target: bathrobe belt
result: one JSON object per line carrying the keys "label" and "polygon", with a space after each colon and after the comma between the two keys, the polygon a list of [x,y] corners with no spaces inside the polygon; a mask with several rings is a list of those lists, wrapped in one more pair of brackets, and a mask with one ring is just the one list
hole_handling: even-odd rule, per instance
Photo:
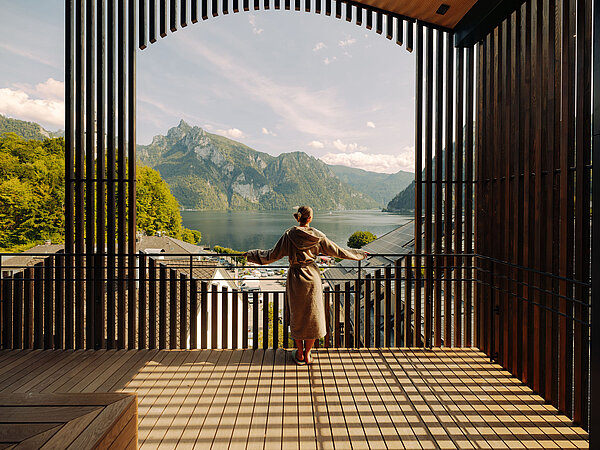
{"label": "bathrobe belt", "polygon": [[306,262],[296,263],[290,264],[290,268],[300,268],[307,267],[313,265],[315,265],[315,261],[309,261],[311,262]]}

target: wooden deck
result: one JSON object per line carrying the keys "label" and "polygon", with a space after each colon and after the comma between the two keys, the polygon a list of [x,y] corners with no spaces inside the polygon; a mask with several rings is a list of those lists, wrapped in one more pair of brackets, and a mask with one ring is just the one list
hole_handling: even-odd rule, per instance
{"label": "wooden deck", "polygon": [[581,428],[572,427],[570,421],[498,366],[489,363],[481,353],[473,350],[373,349],[320,349],[315,351],[315,362],[311,367],[294,365],[289,352],[281,350],[210,350],[55,351],[25,350],[0,352],[0,393],[31,392],[135,392],[138,396],[138,431],[140,448],[283,448],[358,448],[588,448],[587,435]]}

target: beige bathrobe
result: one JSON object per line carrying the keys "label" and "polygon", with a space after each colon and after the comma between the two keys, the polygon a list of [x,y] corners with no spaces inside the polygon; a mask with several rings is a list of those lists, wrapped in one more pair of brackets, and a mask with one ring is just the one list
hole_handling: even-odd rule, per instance
{"label": "beige bathrobe", "polygon": [[269,264],[288,255],[290,266],[287,276],[286,288],[291,338],[300,340],[307,339],[317,339],[325,336],[326,332],[325,310],[324,305],[320,272],[315,260],[319,254],[346,259],[359,260],[366,258],[366,253],[361,250],[349,250],[341,248],[326,237],[323,233],[312,227],[302,227],[296,226],[287,230],[279,240],[273,249],[267,250],[252,250],[248,252],[248,261],[258,264]]}

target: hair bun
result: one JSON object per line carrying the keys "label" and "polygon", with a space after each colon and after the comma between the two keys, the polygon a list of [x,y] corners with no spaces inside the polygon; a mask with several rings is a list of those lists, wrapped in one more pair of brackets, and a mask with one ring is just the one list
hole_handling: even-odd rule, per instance
{"label": "hair bun", "polygon": [[299,220],[301,216],[302,215],[298,212],[297,212],[293,214],[294,218],[297,220]]}

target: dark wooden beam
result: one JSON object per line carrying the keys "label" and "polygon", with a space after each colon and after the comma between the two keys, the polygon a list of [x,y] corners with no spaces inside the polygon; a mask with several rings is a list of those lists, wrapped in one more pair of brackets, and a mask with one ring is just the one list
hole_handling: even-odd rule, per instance
{"label": "dark wooden beam", "polygon": [[455,27],[455,47],[469,47],[482,40],[493,28],[497,26],[523,3],[524,0],[479,0],[467,13]]}

